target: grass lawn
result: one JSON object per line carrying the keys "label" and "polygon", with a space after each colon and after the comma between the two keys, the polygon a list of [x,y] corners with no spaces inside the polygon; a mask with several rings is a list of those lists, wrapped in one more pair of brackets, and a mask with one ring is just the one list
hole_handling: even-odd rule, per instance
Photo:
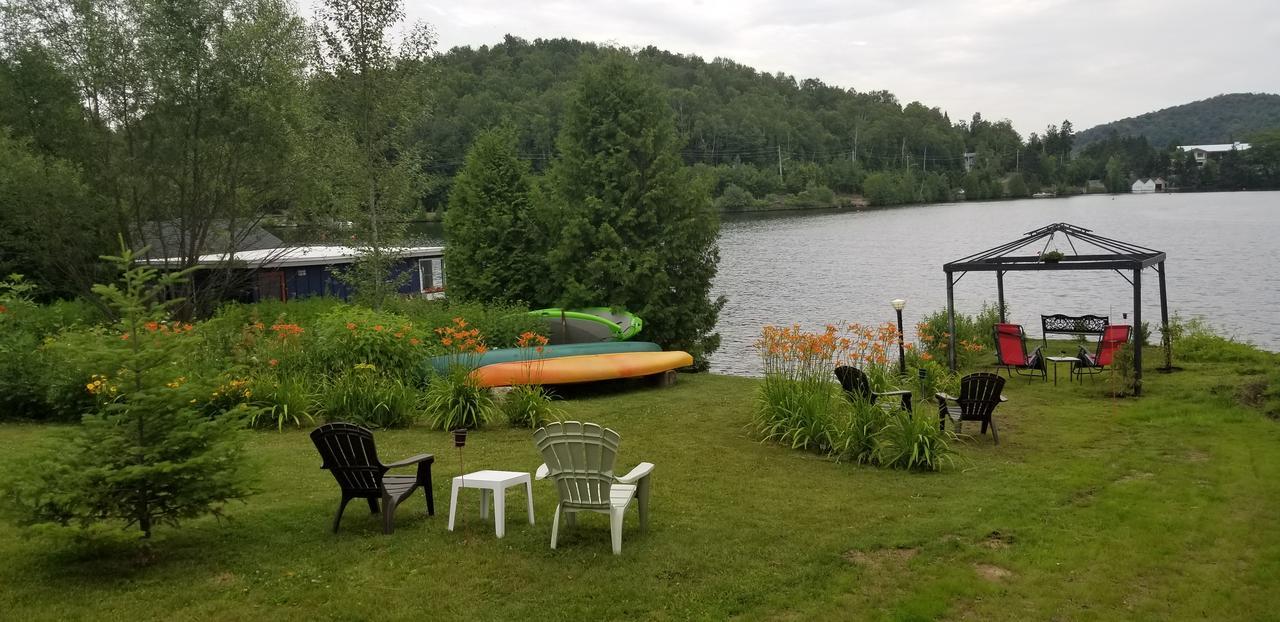
{"label": "grass lawn", "polygon": [[[683,376],[675,387],[581,397],[562,403],[569,416],[615,427],[623,436],[620,465],[625,470],[641,460],[656,462],[651,529],[641,534],[634,511],[628,517],[621,557],[610,554],[607,516],[591,514],[562,532],[560,550],[548,549],[554,493],[548,482],[534,482],[537,526],[522,523],[523,494],[511,491],[507,538],[498,541],[478,515],[478,492],[466,491],[458,532],[447,532],[448,480],[460,471],[448,434],[418,429],[376,433],[380,451],[387,460],[434,452],[437,517],[427,518],[421,496],[401,507],[394,536],[384,536],[360,503],[351,504],[339,535],[328,530],[339,491],[303,431],[255,433],[250,445],[261,465],[260,494],[230,509],[231,521],[202,520],[159,532],[157,559],[141,566],[129,555],[95,553],[0,523],[0,617],[17,620],[58,619],[272,620],[333,619],[955,619],[960,620],[1275,619],[1280,603],[1280,423],[1235,403],[1242,365],[1191,365],[1175,375],[1150,374],[1141,400],[1104,398],[1102,386],[1011,381],[998,414],[1002,445],[979,436],[960,443],[961,466],[939,474],[916,474],[843,464],[753,440],[747,428],[756,380],[706,375]],[[471,435],[465,467],[532,471],[540,462],[526,430],[496,428]],[[21,458],[54,429],[50,426],[0,424],[0,464]]]}

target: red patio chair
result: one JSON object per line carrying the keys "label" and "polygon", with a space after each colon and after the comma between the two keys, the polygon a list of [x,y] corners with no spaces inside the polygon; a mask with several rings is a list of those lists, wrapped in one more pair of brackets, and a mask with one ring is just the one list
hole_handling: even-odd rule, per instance
{"label": "red patio chair", "polygon": [[1031,377],[1039,375],[1043,380],[1047,379],[1047,368],[1039,346],[1029,355],[1026,346],[1026,335],[1022,326],[1014,324],[994,324],[993,328],[996,354],[997,359],[996,366],[1004,368],[1010,379],[1015,371],[1020,375]]}
{"label": "red patio chair", "polygon": [[1073,367],[1073,372],[1083,379],[1083,375],[1094,375],[1100,373],[1112,365],[1116,351],[1128,342],[1133,328],[1129,325],[1109,325],[1104,330],[1102,337],[1098,343],[1096,353],[1090,354],[1084,346],[1080,346],[1077,356],[1081,361]]}

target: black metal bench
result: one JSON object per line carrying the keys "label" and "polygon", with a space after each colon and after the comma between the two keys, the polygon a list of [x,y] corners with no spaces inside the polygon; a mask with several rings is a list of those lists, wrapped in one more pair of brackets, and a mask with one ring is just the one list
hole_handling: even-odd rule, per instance
{"label": "black metal bench", "polygon": [[1086,336],[1097,335],[1100,339],[1109,324],[1109,318],[1105,316],[1093,315],[1070,316],[1062,314],[1054,314],[1052,315],[1042,315],[1042,338],[1046,350],[1048,349],[1047,338],[1049,334],[1079,336]]}

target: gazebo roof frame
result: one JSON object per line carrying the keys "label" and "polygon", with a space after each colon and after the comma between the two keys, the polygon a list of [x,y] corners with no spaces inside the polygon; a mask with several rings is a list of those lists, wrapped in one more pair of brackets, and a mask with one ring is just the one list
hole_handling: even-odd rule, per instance
{"label": "gazebo roof frame", "polygon": [[[945,264],[944,271],[948,273],[978,271],[1102,270],[1139,269],[1154,266],[1164,261],[1166,257],[1164,252],[1138,245],[1093,234],[1092,230],[1061,222],[1048,225],[1026,233],[1018,239]],[[1042,253],[1055,239],[1059,233],[1076,254],[1064,256],[1059,263],[1043,262],[1040,255],[1018,255],[1010,254],[1043,240]],[[1078,241],[1091,246],[1097,251],[1080,255],[1075,243]]]}
{"label": "gazebo roof frame", "polygon": [[[1004,273],[1012,271],[1114,270],[1132,285],[1134,300],[1134,326],[1140,331],[1142,326],[1141,305],[1141,275],[1144,268],[1155,267],[1159,281],[1162,333],[1165,337],[1166,361],[1171,360],[1167,339],[1168,317],[1165,272],[1166,254],[1162,251],[1094,234],[1091,230],[1066,223],[1058,222],[1030,231],[1018,239],[942,265],[947,277],[947,303],[950,369],[956,370],[956,355],[954,313],[954,285],[968,272],[996,272],[1000,321],[1005,322]],[[1042,256],[1059,233],[1075,254],[1065,255],[1057,262],[1044,261]],[[1134,393],[1141,394],[1142,362],[1142,340],[1135,332],[1134,345]],[[1039,252],[1035,255],[1013,254],[1042,241]],[[1090,246],[1089,253],[1080,253],[1075,242]]]}

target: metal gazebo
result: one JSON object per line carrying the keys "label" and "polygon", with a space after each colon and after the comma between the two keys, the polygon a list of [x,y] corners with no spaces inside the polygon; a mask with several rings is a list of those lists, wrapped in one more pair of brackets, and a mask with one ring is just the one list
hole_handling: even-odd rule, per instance
{"label": "metal gazebo", "polygon": [[[1114,271],[1131,283],[1133,290],[1135,395],[1140,395],[1142,374],[1141,303],[1141,275],[1145,268],[1154,267],[1158,277],[1161,313],[1162,334],[1167,336],[1168,316],[1165,264],[1166,256],[1164,252],[1094,234],[1091,230],[1064,223],[1055,223],[1026,233],[1023,237],[981,252],[944,264],[943,268],[947,276],[947,306],[949,342],[948,358],[950,369],[956,370],[956,345],[954,311],[954,286],[967,272],[995,272],[1001,322],[1005,322],[1004,273],[1012,271],[1105,270]],[[1074,254],[1065,254],[1058,262],[1044,261],[1042,254],[1060,233]],[[1027,247],[1035,248],[1041,242],[1038,254],[1027,254]],[[1165,347],[1171,347],[1166,338]],[[1085,252],[1077,248],[1078,242]]]}

